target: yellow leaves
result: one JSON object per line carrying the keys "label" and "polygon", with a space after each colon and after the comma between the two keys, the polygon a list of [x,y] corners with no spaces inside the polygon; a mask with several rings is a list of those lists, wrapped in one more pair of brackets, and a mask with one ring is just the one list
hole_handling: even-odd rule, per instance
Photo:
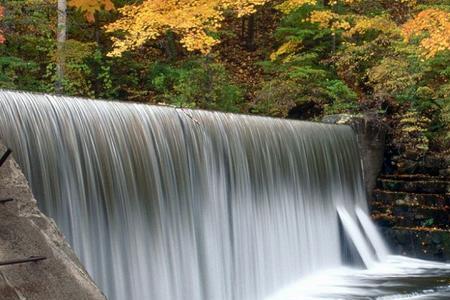
{"label": "yellow leaves", "polygon": [[336,14],[330,11],[313,11],[309,19],[309,22],[314,23],[318,23],[320,28],[328,28],[335,19],[339,18],[339,15]]}
{"label": "yellow leaves", "polygon": [[281,56],[288,55],[288,57],[296,51],[301,47],[301,43],[296,41],[290,40],[282,45],[274,52],[270,55],[270,58],[273,62]]}
{"label": "yellow leaves", "polygon": [[396,0],[403,4],[410,7],[413,7],[417,5],[417,0]]}
{"label": "yellow leaves", "polygon": [[357,34],[361,35],[366,33],[367,31],[374,30],[382,32],[386,34],[396,34],[399,32],[398,27],[389,17],[382,15],[369,18],[364,16],[356,18],[356,23],[343,35],[347,37],[351,37]]}
{"label": "yellow leaves", "polygon": [[[381,15],[372,17],[353,15],[344,15],[336,13],[330,10],[316,10],[311,13],[307,21],[318,24],[320,28],[324,29],[327,28],[335,32],[339,30],[342,31],[345,38],[351,38],[357,34],[362,35],[372,30],[375,31],[390,35],[400,35],[399,27],[396,24],[389,16]],[[355,0],[353,3],[359,0]]]}
{"label": "yellow leaves", "polygon": [[287,0],[280,4],[275,7],[280,11],[285,14],[287,14],[304,5],[308,5],[307,4],[311,5],[315,5],[317,4],[317,0]]}
{"label": "yellow leaves", "polygon": [[[285,0],[285,1],[275,7],[284,14],[288,14],[300,7],[304,5],[317,5],[321,3],[322,3],[322,1],[316,0]],[[328,6],[335,6],[339,4],[347,5],[351,5],[360,2],[361,0],[333,0],[328,2]]]}
{"label": "yellow leaves", "polygon": [[79,9],[84,12],[86,18],[88,22],[94,22],[95,20],[94,16],[96,11],[98,11],[102,9],[109,11],[113,10],[116,8],[115,7],[111,0],[69,0],[68,5]]}
{"label": "yellow leaves", "polygon": [[219,43],[219,41],[208,35],[203,31],[199,30],[197,31],[189,32],[181,38],[181,42],[185,47],[189,51],[198,51],[205,55],[209,53],[212,47]]}
{"label": "yellow leaves", "polygon": [[221,18],[217,15],[212,7],[207,5],[206,1],[198,1],[194,7],[192,0],[182,4],[175,0],[148,0],[140,4],[125,6],[119,10],[123,17],[107,26],[107,32],[114,32],[119,31],[127,33],[124,39],[113,38],[114,47],[113,51],[108,54],[111,56],[117,56],[125,51],[133,49],[142,45],[149,40],[153,40],[157,38],[168,31],[172,31],[181,37],[181,41],[185,47],[191,51],[198,50],[202,52],[207,51],[213,44],[207,35],[205,30],[213,30],[218,28]]}
{"label": "yellow leaves", "polygon": [[332,31],[341,30],[347,30],[350,28],[350,24],[342,17],[339,15],[328,10],[325,10],[321,11],[314,11],[312,12],[308,21],[312,23],[316,23],[318,24],[320,28],[328,28],[332,30]]}
{"label": "yellow leaves", "polygon": [[428,9],[421,12],[413,19],[403,25],[402,32],[406,41],[410,41],[414,37],[422,37],[420,44],[423,50],[423,55],[427,58],[433,58],[439,51],[450,50],[450,13],[436,9]]}
{"label": "yellow leaves", "polygon": [[237,15],[238,18],[245,16],[250,15],[256,12],[256,8],[259,6],[263,5],[270,1],[271,0],[222,0],[220,4],[218,5],[223,9],[230,9],[234,11]]}
{"label": "yellow leaves", "polygon": [[322,28],[329,28],[335,20],[339,18],[339,15],[336,14],[330,11],[326,10],[327,11],[314,11],[312,12],[308,21],[312,23],[318,23],[319,27]]}
{"label": "yellow leaves", "polygon": [[232,11],[239,17],[254,13],[257,7],[264,4],[270,0],[146,0],[139,4],[125,6],[119,10],[122,16],[120,19],[106,26],[107,32],[120,32],[125,33],[125,37],[121,39],[113,38],[113,50],[107,55],[112,56],[119,56],[125,51],[134,49],[141,46],[149,40],[154,40],[168,32],[172,32],[179,38],[182,45],[189,51],[198,51],[204,54],[208,54],[219,41],[210,35],[218,31],[224,19],[224,10]]}
{"label": "yellow leaves", "polygon": [[359,2],[362,0],[340,0],[342,1],[335,0],[331,0],[333,1],[329,1],[328,5],[330,6],[334,6],[339,4],[342,3],[340,4],[351,5]]}

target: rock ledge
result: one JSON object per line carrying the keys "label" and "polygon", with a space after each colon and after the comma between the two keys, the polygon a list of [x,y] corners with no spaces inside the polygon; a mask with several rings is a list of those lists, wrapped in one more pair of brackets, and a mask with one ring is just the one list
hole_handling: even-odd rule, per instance
{"label": "rock ledge", "polygon": [[[96,286],[58,229],[54,221],[39,211],[27,181],[14,160],[11,156],[0,169],[0,199],[12,198],[13,200],[0,205],[0,261],[6,261],[34,256],[43,256],[47,258],[41,261],[12,265],[0,266],[0,299],[5,300],[104,300],[107,299]],[[0,154],[4,154],[5,148],[0,143]]]}

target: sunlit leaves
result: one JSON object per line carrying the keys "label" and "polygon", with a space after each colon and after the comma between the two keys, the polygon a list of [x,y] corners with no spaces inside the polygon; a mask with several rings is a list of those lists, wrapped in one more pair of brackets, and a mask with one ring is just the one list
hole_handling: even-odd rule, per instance
{"label": "sunlit leaves", "polygon": [[301,43],[293,40],[290,40],[280,46],[276,51],[271,54],[270,58],[273,62],[281,56],[288,57],[283,60],[286,62],[292,54],[296,52],[301,47]]}
{"label": "sunlit leaves", "polygon": [[[323,4],[324,1],[318,0],[286,0],[276,6],[277,9],[282,12],[286,14],[290,13],[295,10],[302,6],[307,5],[318,5]],[[349,5],[360,2],[362,0],[330,0],[332,1],[328,1],[327,6],[332,7],[339,5]]]}
{"label": "sunlit leaves", "polygon": [[378,16],[371,17],[361,16],[354,16],[354,24],[350,27],[349,25],[348,31],[343,35],[346,37],[352,37],[356,35],[363,35],[371,31],[374,32],[378,32],[383,33],[390,36],[394,35],[399,36],[400,32],[399,28],[395,22],[386,15],[382,15]]}
{"label": "sunlit leaves", "polygon": [[304,5],[315,5],[317,4],[317,0],[287,0],[278,5],[277,6],[276,8],[282,12],[286,14],[287,14]]}
{"label": "sunlit leaves", "polygon": [[312,12],[308,21],[312,23],[316,23],[320,25],[318,26],[323,29],[328,28],[329,28],[333,31],[339,30],[339,29],[343,30],[347,30],[350,28],[350,24],[342,17],[336,13],[333,12],[329,10],[317,10]]}
{"label": "sunlit leaves", "polygon": [[109,11],[110,11],[116,8],[111,0],[69,0],[68,5],[81,10],[85,15],[87,21],[91,23],[95,21],[95,13],[101,9]]}
{"label": "sunlit leaves", "polygon": [[114,49],[110,52],[109,56],[120,56],[123,52],[137,48],[141,46],[150,40],[154,40],[170,32],[179,38],[182,45],[189,51],[197,51],[203,54],[209,53],[213,47],[219,43],[218,39],[211,34],[217,32],[221,26],[224,19],[224,12],[229,11],[233,12],[239,17],[251,14],[255,12],[256,7],[265,3],[269,0],[198,0],[194,1],[188,0],[147,0],[142,3],[133,5],[128,5],[120,9],[121,18],[107,26],[107,31],[122,34],[122,36],[113,38],[114,45]]}
{"label": "sunlit leaves", "polygon": [[437,53],[446,50],[450,50],[450,13],[437,9],[430,8],[432,9],[427,9],[421,12],[413,19],[404,24],[403,29],[403,33],[406,41],[410,41],[415,37],[420,37],[420,45],[426,58],[434,57]]}

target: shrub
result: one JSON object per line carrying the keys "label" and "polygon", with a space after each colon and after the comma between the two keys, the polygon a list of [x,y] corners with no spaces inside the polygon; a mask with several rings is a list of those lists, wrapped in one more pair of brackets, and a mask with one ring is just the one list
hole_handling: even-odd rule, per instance
{"label": "shrub", "polygon": [[242,92],[239,86],[231,82],[225,68],[221,64],[208,61],[207,59],[198,59],[184,62],[177,66],[170,65],[158,62],[152,64],[148,71],[147,80],[147,86],[155,92],[154,101],[168,104],[180,107],[187,107],[219,110],[233,112],[237,112],[242,101]]}

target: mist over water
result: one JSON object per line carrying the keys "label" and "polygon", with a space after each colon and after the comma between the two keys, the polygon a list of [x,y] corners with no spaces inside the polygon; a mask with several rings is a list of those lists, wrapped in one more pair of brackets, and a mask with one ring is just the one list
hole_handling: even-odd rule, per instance
{"label": "mist over water", "polygon": [[[349,127],[212,112],[34,94],[0,91],[0,138],[11,148],[29,181],[41,209],[54,219],[91,275],[108,297],[113,300],[185,300],[263,300],[307,275],[323,270],[342,266],[337,207],[341,209],[364,243],[368,244],[356,222],[355,205],[362,207],[362,215],[367,209],[355,136]],[[366,231],[374,230],[369,220],[360,216]],[[386,251],[379,237],[372,246]],[[374,255],[367,247],[366,254],[372,262]]]}

